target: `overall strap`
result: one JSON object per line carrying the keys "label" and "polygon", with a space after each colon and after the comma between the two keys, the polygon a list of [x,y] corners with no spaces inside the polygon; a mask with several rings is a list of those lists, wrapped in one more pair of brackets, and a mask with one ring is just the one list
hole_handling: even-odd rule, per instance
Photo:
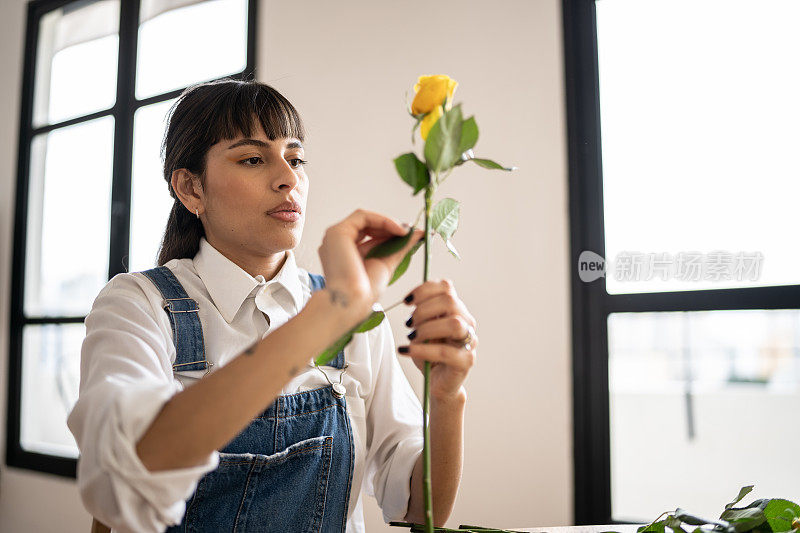
{"label": "overall strap", "polygon": [[[318,274],[309,273],[311,284],[311,291],[312,293],[325,287],[325,280],[323,276]],[[344,368],[345,364],[345,360],[344,349],[341,349],[335,358],[325,365],[340,369]]]}
{"label": "overall strap", "polygon": [[204,340],[197,302],[188,296],[185,290],[169,268],[164,265],[140,272],[153,282],[164,298],[163,306],[169,317],[172,328],[173,336],[176,352],[176,359],[173,365],[173,371],[180,371],[209,370],[213,364],[205,359]]}

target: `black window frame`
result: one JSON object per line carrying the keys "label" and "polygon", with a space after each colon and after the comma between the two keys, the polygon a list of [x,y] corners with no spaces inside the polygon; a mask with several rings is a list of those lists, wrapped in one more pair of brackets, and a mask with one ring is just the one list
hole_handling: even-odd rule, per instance
{"label": "black window frame", "polygon": [[583,250],[591,250],[605,258],[600,114],[595,0],[562,0],[568,153],[568,182],[569,192],[573,389],[574,517],[575,525],[612,524],[610,457],[607,318],[613,312],[644,312],[795,309],[800,308],[800,285],[772,286],[654,293],[608,294],[605,289],[605,277],[585,284],[578,277],[578,257]]}
{"label": "black window frame", "polygon": [[[127,270],[129,247],[134,113],[141,107],[176,98],[186,87],[138,100],[135,95],[136,60],[139,22],[140,0],[120,0],[119,41],[116,102],[112,108],[34,129],[32,120],[34,86],[39,24],[43,15],[70,4],[83,5],[87,0],[34,0],[28,3],[27,11],[19,133],[11,285],[6,443],[6,465],[71,478],[76,478],[77,459],[26,451],[22,448],[20,440],[22,377],[22,332],[25,325],[83,323],[86,316],[26,317],[24,313],[24,295],[31,143],[36,135],[106,116],[114,116],[114,132],[108,279]],[[248,0],[246,66],[243,71],[224,76],[239,79],[255,79],[257,31],[257,0]]]}

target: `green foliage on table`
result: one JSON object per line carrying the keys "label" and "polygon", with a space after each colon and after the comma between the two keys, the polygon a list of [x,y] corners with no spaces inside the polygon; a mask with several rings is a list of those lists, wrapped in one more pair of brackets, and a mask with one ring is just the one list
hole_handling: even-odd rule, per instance
{"label": "green foliage on table", "polygon": [[664,512],[652,522],[637,529],[637,533],[666,533],[666,528],[675,533],[795,533],[800,532],[800,505],[786,499],[759,499],[743,507],[733,507],[752,491],[753,485],[741,488],[736,498],[725,505],[725,509],[718,519],[708,519],[697,516],[679,508],[672,512]]}

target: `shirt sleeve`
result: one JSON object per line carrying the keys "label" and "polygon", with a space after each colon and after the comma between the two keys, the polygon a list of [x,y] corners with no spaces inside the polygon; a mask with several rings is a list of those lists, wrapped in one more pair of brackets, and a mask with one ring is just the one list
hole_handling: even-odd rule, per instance
{"label": "shirt sleeve", "polygon": [[77,472],[77,484],[83,504],[92,515],[116,531],[163,531],[167,526],[180,523],[185,511],[185,500],[193,493],[200,478],[218,466],[218,451],[212,452],[202,464],[192,467],[152,472],[143,465],[135,449],[135,445],[166,402],[183,387],[173,376],[167,343],[172,341],[159,326],[147,296],[132,273],[123,273],[113,277],[100,292],[85,320],[86,334],[81,349],[79,397],[66,422],[80,449]]}
{"label": "shirt sleeve", "polygon": [[379,325],[374,345],[374,356],[377,360],[377,369],[371,400],[367,402],[367,437],[368,449],[365,468],[365,489],[368,494],[374,496],[382,510],[385,523],[403,520],[408,510],[411,475],[417,459],[421,456],[423,445],[422,420],[422,407],[402,369],[397,358],[394,340],[387,318]]}

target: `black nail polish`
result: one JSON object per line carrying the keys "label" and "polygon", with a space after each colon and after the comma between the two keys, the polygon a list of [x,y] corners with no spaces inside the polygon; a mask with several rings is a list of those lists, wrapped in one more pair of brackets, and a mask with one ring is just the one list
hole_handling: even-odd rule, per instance
{"label": "black nail polish", "polygon": [[408,340],[413,340],[416,336],[417,335],[417,331],[415,330],[406,336],[410,339]]}
{"label": "black nail polish", "polygon": [[412,323],[413,317],[410,317],[405,323],[405,324],[407,327],[411,327]]}
{"label": "black nail polish", "polygon": [[410,303],[413,299],[413,293],[412,293],[408,295],[407,295],[404,300],[405,303]]}
{"label": "black nail polish", "polygon": [[408,353],[409,349],[409,347],[407,346],[400,346],[399,345],[398,350],[400,353]]}

